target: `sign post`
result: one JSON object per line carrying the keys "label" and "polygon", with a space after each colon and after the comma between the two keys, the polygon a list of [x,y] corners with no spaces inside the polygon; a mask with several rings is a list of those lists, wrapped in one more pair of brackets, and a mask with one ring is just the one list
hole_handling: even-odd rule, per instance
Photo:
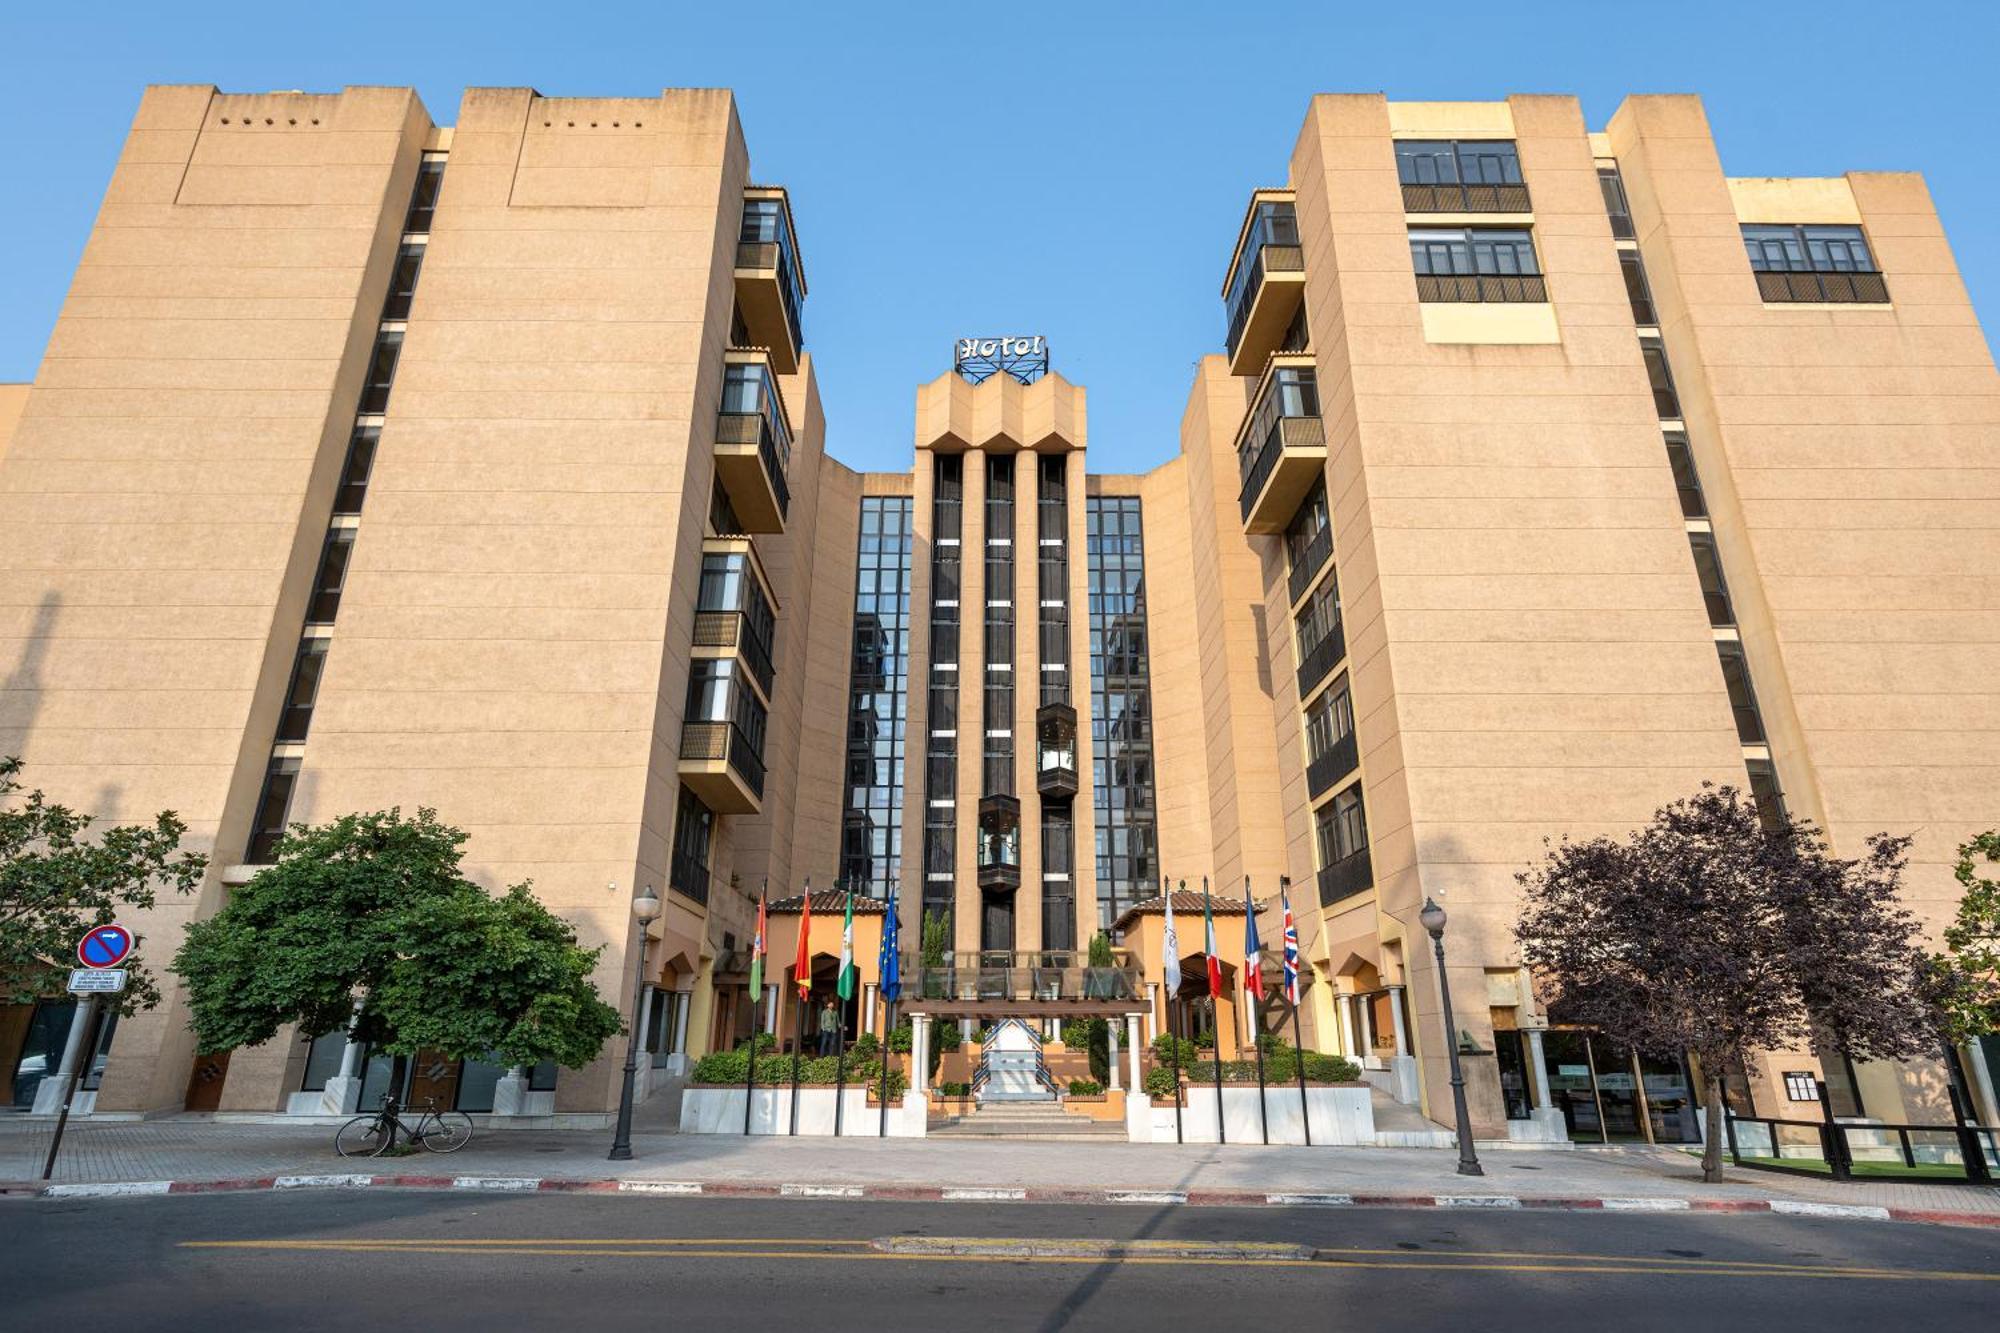
{"label": "sign post", "polygon": [[67,990],[83,996],[80,1020],[85,1025],[77,1059],[70,1069],[56,1123],[41,1176],[44,1181],[51,1179],[80,1078],[85,1067],[94,1067],[98,1046],[101,1040],[104,1003],[101,996],[123,993],[128,978],[127,971],[117,966],[128,958],[134,941],[129,930],[115,924],[95,927],[78,942],[77,958],[84,966],[71,972]]}

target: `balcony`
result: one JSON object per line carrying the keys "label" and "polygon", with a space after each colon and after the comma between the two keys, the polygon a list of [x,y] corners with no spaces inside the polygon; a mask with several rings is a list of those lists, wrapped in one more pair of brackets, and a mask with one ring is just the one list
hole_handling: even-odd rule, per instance
{"label": "balcony", "polygon": [[955,1010],[962,1006],[974,1013],[982,1002],[998,1005],[1093,1005],[1122,1004],[1128,1011],[1144,994],[1144,983],[1136,960],[1129,950],[1117,949],[1111,966],[1093,967],[1083,951],[963,951],[947,954],[940,964],[927,967],[914,958],[905,960],[902,972],[906,985],[905,997],[946,1002]]}
{"label": "balcony", "polygon": [[689,720],[683,724],[678,770],[681,781],[717,814],[744,814],[760,812],[765,779],[765,767],[759,748],[735,722]]}
{"label": "balcony", "polygon": [[1298,688],[1301,699],[1307,697],[1345,656],[1344,621],[1336,621],[1302,657],[1297,672]]}
{"label": "balcony", "polygon": [[1242,484],[1239,501],[1246,532],[1258,536],[1285,532],[1303,499],[1324,474],[1328,454],[1318,400],[1312,358],[1307,354],[1283,354],[1271,360],[1236,445]]}
{"label": "balcony", "polygon": [[1009,795],[994,794],[981,797],[979,805],[977,839],[977,881],[982,890],[1003,892],[1018,889],[1020,882],[1020,831],[1021,815],[1019,798]]}
{"label": "balcony", "polygon": [[1294,607],[1311,588],[1331,556],[1332,529],[1329,522],[1318,528],[1297,553],[1292,562],[1288,577],[1288,599]]}
{"label": "balcony", "polygon": [[1322,754],[1310,760],[1307,769],[1309,797],[1315,799],[1358,768],[1358,745],[1354,734],[1350,731],[1347,735],[1340,737]]}
{"label": "balcony", "polygon": [[1253,197],[1222,289],[1227,323],[1226,346],[1231,375],[1259,374],[1269,358],[1281,348],[1303,302],[1305,274],[1295,210],[1295,195],[1289,191],[1258,191]]}
{"label": "balcony", "polygon": [[1885,304],[1890,300],[1884,276],[1881,272],[1856,271],[1840,272],[1766,271],[1755,273],[1761,300],[1767,303]]}
{"label": "balcony", "polygon": [[1525,183],[1419,183],[1404,181],[1401,186],[1405,213],[1474,213],[1483,214],[1526,213],[1532,211]]}
{"label": "balcony", "polygon": [[786,191],[779,188],[751,187],[746,193],[734,268],[736,310],[751,345],[769,350],[773,365],[783,374],[797,374],[803,347],[802,308],[806,292]]}
{"label": "balcony", "polygon": [[1364,848],[1336,862],[1320,869],[1317,873],[1319,899],[1323,908],[1368,891],[1373,887],[1371,856],[1368,849]]}
{"label": "balcony", "polygon": [[717,537],[704,540],[692,644],[694,657],[728,657],[740,663],[768,706],[772,698],[774,678],[775,597],[750,539],[739,537]]}
{"label": "balcony", "polygon": [[1037,790],[1045,799],[1067,800],[1073,798],[1078,790],[1077,743],[1077,716],[1074,707],[1065,703],[1049,703],[1039,707],[1036,719],[1037,755]]}
{"label": "balcony", "polygon": [[1538,274],[1417,273],[1416,278],[1419,302],[1431,303],[1547,303],[1546,280]]}
{"label": "balcony", "polygon": [[717,476],[740,526],[747,533],[782,533],[789,508],[788,471],[792,434],[770,357],[761,351],[731,351],[726,354],[724,394],[717,420],[715,452]]}

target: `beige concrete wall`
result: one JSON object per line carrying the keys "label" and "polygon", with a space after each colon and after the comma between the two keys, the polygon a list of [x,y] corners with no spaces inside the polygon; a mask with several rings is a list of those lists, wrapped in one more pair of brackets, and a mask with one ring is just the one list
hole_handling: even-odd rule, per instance
{"label": "beige concrete wall", "polygon": [[31,388],[29,383],[15,384],[0,384],[0,463],[4,463],[9,446],[24,411]]}
{"label": "beige concrete wall", "polygon": [[[1916,836],[1905,881],[1907,904],[1934,930],[1955,911],[1959,890],[1949,871],[1956,843],[1991,825],[2000,802],[2000,700],[1989,666],[2000,617],[1993,572],[2000,560],[2000,476],[1989,464],[2000,442],[2000,380],[1922,179],[1907,173],[1855,173],[1836,181],[1727,181],[1699,99],[1691,97],[1633,97],[1614,115],[1608,135],[1633,199],[1635,221],[1779,776],[1792,811],[1823,825],[1840,855],[1858,855],[1874,832]],[[1740,221],[1860,221],[1892,298],[1887,306],[1764,305],[1739,237]]]}
{"label": "beige concrete wall", "polygon": [[845,794],[845,754],[852,665],[852,643],[859,508],[865,477],[827,457],[817,479],[817,523],[810,586],[797,589],[814,607],[803,634],[794,634],[786,649],[786,667],[799,679],[804,703],[790,714],[798,770],[792,832],[792,876],[774,883],[790,894],[809,873],[817,886],[829,886],[838,873]]}
{"label": "beige concrete wall", "polygon": [[[733,282],[733,253],[748,156],[728,93],[680,90],[645,99],[543,99],[523,88],[466,92],[316,713],[294,818],[317,820],[355,809],[427,805],[469,832],[467,872],[490,888],[531,878],[541,899],[576,925],[586,946],[606,945],[594,980],[622,1009],[632,988],[629,900],[637,883],[665,888],[677,790],[677,754]],[[611,1053],[558,1085],[560,1108],[600,1110],[616,1096]],[[711,865],[726,879],[734,830],[726,823]]]}
{"label": "beige concrete wall", "polygon": [[[189,823],[188,847],[214,855],[217,865],[197,897],[167,900],[135,923],[156,971],[172,955],[186,922],[218,905],[221,864],[238,859],[269,752],[270,738],[409,191],[430,121],[409,89],[360,88],[333,95],[225,95],[208,86],[163,86],[146,90],[0,472],[0,752],[22,754],[31,782],[110,821],[142,819],[171,807]],[[123,1025],[98,1105],[109,1111],[179,1108],[186,1089],[193,1046],[178,996]]]}
{"label": "beige concrete wall", "polygon": [[[1517,871],[1540,855],[1544,836],[1624,832],[1703,780],[1738,778],[1741,762],[1578,107],[1572,98],[1516,97],[1509,102],[1561,345],[1441,345],[1426,341],[1414,286],[1385,100],[1377,96],[1315,97],[1291,166],[1308,271],[1307,299],[1330,449],[1328,471],[1380,913],[1408,925],[1426,893],[1449,906],[1458,1023],[1485,1042],[1484,970],[1511,962]],[[1445,1085],[1435,974],[1419,950],[1410,994],[1429,1089]],[[1475,1080],[1475,1122],[1494,1129],[1502,1112],[1489,1080]]]}

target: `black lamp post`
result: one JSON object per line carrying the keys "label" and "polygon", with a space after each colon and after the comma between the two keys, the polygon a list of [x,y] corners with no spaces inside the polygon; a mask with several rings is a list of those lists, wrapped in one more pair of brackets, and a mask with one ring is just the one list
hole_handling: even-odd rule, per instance
{"label": "black lamp post", "polygon": [[661,913],[661,903],[653,888],[647,885],[632,901],[631,908],[639,938],[634,997],[627,1055],[623,1069],[621,1098],[614,1141],[607,1160],[623,1161],[632,1159],[631,1134],[645,982],[645,957],[649,941],[646,934],[647,924]]}
{"label": "black lamp post", "polygon": [[1432,939],[1437,964],[1450,1069],[1450,1082],[1454,1104],[1459,1154],[1457,1172],[1462,1175],[1483,1176],[1483,1170],[1474,1150],[1461,1066],[1457,1030],[1446,970],[1443,934],[1447,919],[1445,910],[1428,897],[1419,913],[1419,921]]}

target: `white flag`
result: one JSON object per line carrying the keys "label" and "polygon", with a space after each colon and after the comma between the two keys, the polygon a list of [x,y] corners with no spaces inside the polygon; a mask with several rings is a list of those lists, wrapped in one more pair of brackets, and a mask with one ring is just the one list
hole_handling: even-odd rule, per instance
{"label": "white flag", "polygon": [[1164,994],[1169,999],[1176,997],[1182,983],[1182,975],[1178,955],[1178,941],[1172,905],[1173,892],[1169,889],[1164,893],[1165,905],[1165,920],[1163,942]]}

